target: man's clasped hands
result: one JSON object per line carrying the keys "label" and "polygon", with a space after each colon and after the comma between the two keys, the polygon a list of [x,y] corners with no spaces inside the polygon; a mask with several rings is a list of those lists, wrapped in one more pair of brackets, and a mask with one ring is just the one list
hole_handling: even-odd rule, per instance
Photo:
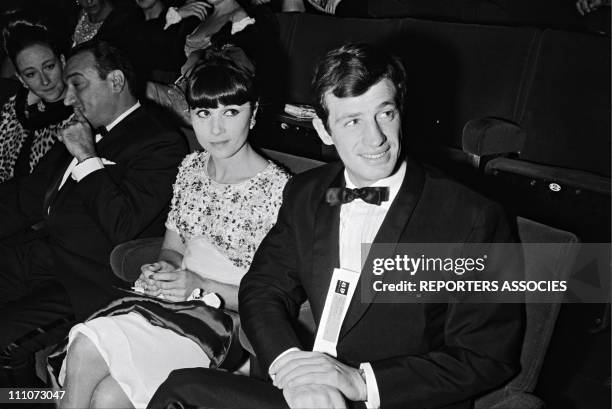
{"label": "man's clasped hands", "polygon": [[284,397],[290,408],[346,408],[345,398],[352,401],[364,401],[368,398],[366,384],[359,370],[344,364],[332,357],[321,352],[307,351],[293,349],[281,355],[272,364],[268,370],[275,386],[283,391]]}

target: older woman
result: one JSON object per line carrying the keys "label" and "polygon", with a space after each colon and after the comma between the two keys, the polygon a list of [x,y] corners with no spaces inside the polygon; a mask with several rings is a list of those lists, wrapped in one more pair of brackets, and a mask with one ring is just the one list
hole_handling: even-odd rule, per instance
{"label": "older woman", "polygon": [[16,16],[3,30],[4,47],[8,57],[16,68],[16,75],[24,87],[3,106],[0,115],[0,183],[17,176],[29,174],[57,140],[58,133],[73,111],[62,103],[65,90],[63,79],[63,67],[65,62],[62,47],[45,25]]}
{"label": "older woman", "polygon": [[[250,62],[234,50],[211,51],[204,56],[203,65],[195,69],[187,84],[187,100],[194,132],[205,151],[192,153],[185,158],[179,169],[162,249],[156,262],[142,266],[142,273],[136,284],[149,296],[175,302],[184,301],[195,295],[211,294],[229,310],[237,311],[237,295],[240,279],[247,270],[258,246],[276,220],[284,186],[289,177],[287,173],[258,154],[248,142],[248,134],[254,124],[258,98]],[[214,357],[190,337],[180,335],[175,322],[162,329],[158,318],[152,325],[138,307],[138,311],[99,317],[76,326],[70,331],[68,355],[60,372],[60,384],[65,373],[65,396],[61,407],[72,408],[146,407],[158,386],[163,382],[172,370],[189,367],[209,367]],[[150,298],[128,302],[150,303]],[[123,306],[128,301],[122,300],[114,304]],[[214,330],[210,337],[219,337]],[[175,308],[172,303],[163,308]]]}

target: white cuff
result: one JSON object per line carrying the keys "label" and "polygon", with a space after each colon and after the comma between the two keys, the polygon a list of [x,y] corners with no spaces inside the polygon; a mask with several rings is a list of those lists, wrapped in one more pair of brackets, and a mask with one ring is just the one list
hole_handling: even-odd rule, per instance
{"label": "white cuff", "polygon": [[365,402],[366,407],[369,409],[380,409],[380,397],[375,375],[370,363],[365,362],[360,365],[360,369],[364,370],[366,381],[367,399]]}
{"label": "white cuff", "polygon": [[233,22],[231,28],[231,35],[233,35],[241,31],[247,27],[248,26],[255,23],[255,19],[250,17],[246,17],[237,22]]}
{"label": "white cuff", "polygon": [[165,25],[163,29],[164,30],[165,30],[172,25],[179,23],[182,19],[181,15],[178,13],[178,9],[175,7],[169,7],[165,17]]}
{"label": "white cuff", "polygon": [[88,159],[87,159],[74,167],[71,173],[72,178],[78,182],[94,171],[105,168],[102,160],[98,157],[93,157]]}
{"label": "white cuff", "polygon": [[[293,347],[286,350],[277,356],[270,365],[270,366],[268,369],[273,366],[274,363],[278,360],[285,355],[290,352],[297,351],[301,350],[300,349],[296,347]],[[270,378],[273,380],[274,380],[274,375],[269,373]]]}

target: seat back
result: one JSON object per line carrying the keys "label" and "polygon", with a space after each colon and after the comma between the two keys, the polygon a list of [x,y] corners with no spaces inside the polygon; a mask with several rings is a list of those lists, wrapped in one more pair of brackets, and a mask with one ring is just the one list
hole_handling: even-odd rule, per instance
{"label": "seat back", "polygon": [[[476,409],[491,408],[514,393],[528,393],[534,390],[555,325],[564,293],[559,292],[555,303],[539,303],[531,302],[538,294],[526,293],[526,323],[525,334],[521,354],[521,370],[519,374],[502,388],[494,391],[478,399],[476,403]],[[517,220],[519,235],[522,243],[531,244],[524,247],[525,280],[537,279],[543,276],[542,271],[548,271],[544,275],[551,280],[567,280],[572,270],[573,264],[578,253],[578,238],[572,233],[554,228],[520,217]],[[558,244],[551,247],[551,243]]]}
{"label": "seat back", "polygon": [[527,133],[526,143],[521,155],[522,159],[541,164],[585,171],[609,177],[610,173],[611,132],[610,113],[611,107],[610,38],[555,30],[545,30],[538,45],[532,79],[526,85],[526,99],[524,109],[517,121]]}
{"label": "seat back", "polygon": [[287,89],[286,102],[314,104],[314,97],[310,84],[314,65],[328,51],[349,42],[367,42],[389,50],[402,58],[408,74],[407,129],[410,142],[435,143],[460,149],[463,125],[470,119],[491,116],[516,120],[523,97],[522,90],[532,63],[534,49],[541,31],[535,28],[490,26],[418,20],[413,18],[389,19],[375,19],[341,18],[307,14],[278,14],[283,50],[287,57]]}
{"label": "seat back", "polygon": [[0,78],[0,106],[4,105],[8,100],[12,96],[17,92],[20,87],[19,81],[12,79],[4,78]]}
{"label": "seat back", "polygon": [[279,164],[287,168],[291,173],[296,174],[303,172],[310,169],[321,165],[325,163],[321,161],[313,159],[307,158],[302,157],[273,150],[267,149],[262,149],[262,152],[270,158]]}

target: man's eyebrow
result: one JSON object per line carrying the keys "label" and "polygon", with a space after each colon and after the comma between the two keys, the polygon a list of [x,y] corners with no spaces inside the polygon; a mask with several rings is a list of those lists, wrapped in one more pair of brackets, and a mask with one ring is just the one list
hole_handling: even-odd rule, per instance
{"label": "man's eyebrow", "polygon": [[334,122],[337,123],[342,121],[346,119],[354,118],[358,117],[362,115],[362,112],[355,112],[351,113],[348,113],[341,116],[337,118]]}
{"label": "man's eyebrow", "polygon": [[66,81],[73,77],[78,76],[84,76],[81,73],[77,72],[73,73],[72,73],[65,76],[64,80]]}
{"label": "man's eyebrow", "polygon": [[[334,122],[337,123],[347,119],[355,118],[361,116],[363,113],[359,111],[355,112],[353,112],[345,114],[337,118]],[[376,110],[378,110],[384,108],[388,106],[394,106],[396,105],[395,101],[391,100],[387,100],[389,101],[384,101],[379,104],[376,108]]]}
{"label": "man's eyebrow", "polygon": [[396,105],[395,101],[391,100],[387,101],[385,101],[378,105],[377,108],[378,109],[380,109],[390,105],[394,106]]}

